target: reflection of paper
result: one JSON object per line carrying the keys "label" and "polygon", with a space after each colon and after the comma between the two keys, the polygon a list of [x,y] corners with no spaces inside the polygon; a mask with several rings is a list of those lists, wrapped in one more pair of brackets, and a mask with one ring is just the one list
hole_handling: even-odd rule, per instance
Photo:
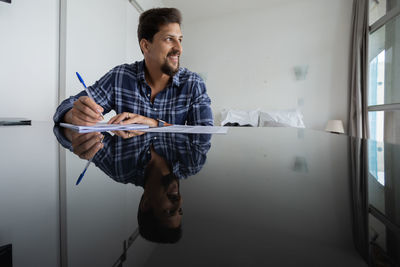
{"label": "reflection of paper", "polygon": [[140,124],[128,124],[124,125],[116,124],[109,124],[102,122],[100,123],[95,124],[97,125],[89,126],[79,126],[66,123],[60,123],[60,126],[72,129],[80,133],[97,132],[111,131],[126,130],[140,130],[145,129],[150,127],[148,125]]}
{"label": "reflection of paper", "polygon": [[163,132],[178,133],[209,134],[227,134],[228,129],[227,127],[213,126],[195,126],[177,125],[173,125],[171,126],[154,128],[150,128],[142,130],[140,131],[147,132]]}

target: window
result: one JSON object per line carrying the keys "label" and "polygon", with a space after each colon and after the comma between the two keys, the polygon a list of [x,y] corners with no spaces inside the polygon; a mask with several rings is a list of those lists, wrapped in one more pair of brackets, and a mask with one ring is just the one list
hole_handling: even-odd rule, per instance
{"label": "window", "polygon": [[371,141],[368,142],[369,164],[369,172],[381,185],[385,185],[385,147],[383,142],[396,143],[400,143],[400,0],[369,0],[369,43],[368,60],[369,64],[368,79],[368,108],[369,132]]}
{"label": "window", "polygon": [[379,142],[383,142],[400,143],[400,44],[400,0],[369,0],[369,21],[370,25],[369,30],[369,71],[368,94],[369,128],[370,138]]}

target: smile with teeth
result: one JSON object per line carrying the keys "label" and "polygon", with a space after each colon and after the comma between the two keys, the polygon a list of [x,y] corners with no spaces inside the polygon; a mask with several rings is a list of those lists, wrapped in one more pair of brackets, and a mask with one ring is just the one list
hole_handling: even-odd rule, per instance
{"label": "smile with teeth", "polygon": [[168,192],[168,194],[174,195],[178,195],[179,193],[179,187],[177,182],[176,181],[171,184],[170,185],[167,192]]}
{"label": "smile with teeth", "polygon": [[173,62],[178,62],[179,60],[179,55],[169,55],[168,58]]}

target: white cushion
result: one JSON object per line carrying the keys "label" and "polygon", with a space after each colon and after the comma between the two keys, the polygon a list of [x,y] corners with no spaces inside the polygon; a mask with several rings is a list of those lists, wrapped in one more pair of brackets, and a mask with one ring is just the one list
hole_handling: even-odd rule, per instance
{"label": "white cushion", "polygon": [[305,126],[303,120],[303,116],[299,110],[287,110],[285,111],[260,111],[259,114],[259,126],[262,127],[288,127],[305,128]]}
{"label": "white cushion", "polygon": [[259,117],[258,112],[259,114],[259,110],[252,110],[248,111],[242,110],[235,110],[231,109],[227,110],[223,109],[221,113],[222,120],[221,125],[225,125],[227,123],[237,123],[240,125],[250,125],[254,127],[258,127],[258,121]]}

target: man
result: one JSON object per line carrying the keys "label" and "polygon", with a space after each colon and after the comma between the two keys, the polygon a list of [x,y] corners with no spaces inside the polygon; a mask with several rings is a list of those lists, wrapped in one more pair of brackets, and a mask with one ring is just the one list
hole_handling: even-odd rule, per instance
{"label": "man", "polygon": [[138,32],[139,44],[145,60],[131,64],[124,64],[114,68],[88,89],[95,100],[90,99],[84,91],[63,101],[57,109],[53,119],[56,123],[65,122],[77,125],[93,125],[103,119],[102,115],[114,109],[117,115],[110,119],[108,123],[137,123],[146,124],[152,127],[162,126],[167,122],[172,124],[205,125],[213,125],[213,119],[210,106],[211,102],[207,94],[204,82],[197,74],[179,66],[179,61],[182,51],[181,15],[178,9],[172,8],[155,8],[142,13],[139,19]]}

